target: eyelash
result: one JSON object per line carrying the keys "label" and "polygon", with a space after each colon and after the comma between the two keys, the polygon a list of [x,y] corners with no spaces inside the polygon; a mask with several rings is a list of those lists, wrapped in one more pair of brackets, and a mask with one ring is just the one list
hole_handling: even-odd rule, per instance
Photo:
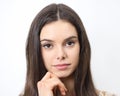
{"label": "eyelash", "polygon": [[67,41],[65,44],[65,46],[70,47],[71,46],[72,47],[75,43],[75,41]]}
{"label": "eyelash", "polygon": [[48,43],[49,44],[43,44],[42,47],[46,48],[44,49],[49,49],[53,47],[53,45]]}
{"label": "eyelash", "polygon": [[[66,47],[70,47],[74,46],[75,42],[76,41],[69,41],[65,42],[64,46]],[[42,47],[46,48],[44,49],[49,49],[53,48],[53,44],[47,43],[46,44],[42,44]]]}

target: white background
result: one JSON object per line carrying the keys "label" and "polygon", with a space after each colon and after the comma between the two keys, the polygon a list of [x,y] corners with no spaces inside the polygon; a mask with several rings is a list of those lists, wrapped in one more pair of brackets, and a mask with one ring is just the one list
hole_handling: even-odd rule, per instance
{"label": "white background", "polygon": [[95,84],[98,89],[105,90],[109,92],[114,93],[120,96],[120,1],[118,0],[0,0],[0,96],[18,96],[19,93],[23,90],[25,81],[26,69],[25,48],[25,44],[30,25],[32,21],[35,16],[41,9],[42,8],[50,3],[60,3],[58,2],[64,3],[70,6],[71,7],[78,13],[82,20],[86,29],[90,41],[92,52],[91,67]]}

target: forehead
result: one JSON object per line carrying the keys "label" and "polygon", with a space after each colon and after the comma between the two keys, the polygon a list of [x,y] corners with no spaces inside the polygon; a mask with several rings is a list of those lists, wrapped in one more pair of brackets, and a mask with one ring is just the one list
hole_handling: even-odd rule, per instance
{"label": "forehead", "polygon": [[57,21],[56,21],[46,24],[42,29],[40,33],[40,39],[55,39],[62,38],[66,38],[70,36],[77,36],[77,32],[75,27],[70,23],[64,20],[59,20]]}

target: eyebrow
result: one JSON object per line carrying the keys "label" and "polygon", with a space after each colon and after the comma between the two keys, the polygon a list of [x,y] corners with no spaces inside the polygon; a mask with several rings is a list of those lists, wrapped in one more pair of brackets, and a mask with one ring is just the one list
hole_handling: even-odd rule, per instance
{"label": "eyebrow", "polygon": [[[67,41],[74,38],[79,38],[76,36],[71,36],[63,40],[66,41]],[[41,40],[40,41],[40,42],[44,41],[53,42],[55,41],[48,39],[43,39]]]}

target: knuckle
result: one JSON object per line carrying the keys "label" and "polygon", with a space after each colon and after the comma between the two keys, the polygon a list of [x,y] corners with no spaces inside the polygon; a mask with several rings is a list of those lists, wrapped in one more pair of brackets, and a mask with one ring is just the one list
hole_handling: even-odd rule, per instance
{"label": "knuckle", "polygon": [[49,75],[52,73],[48,72],[45,74]]}
{"label": "knuckle", "polygon": [[38,88],[39,87],[43,85],[43,82],[42,81],[38,81],[37,84]]}

